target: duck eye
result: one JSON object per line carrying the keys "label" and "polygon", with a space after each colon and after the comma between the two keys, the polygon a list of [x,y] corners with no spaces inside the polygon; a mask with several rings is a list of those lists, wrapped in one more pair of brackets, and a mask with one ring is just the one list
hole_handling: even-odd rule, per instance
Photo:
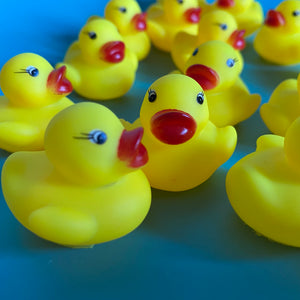
{"label": "duck eye", "polygon": [[204,100],[204,94],[205,93],[201,92],[197,94],[197,101],[199,104],[203,104]]}
{"label": "duck eye", "polygon": [[26,71],[30,76],[35,77],[39,75],[39,71],[36,67],[30,66],[29,65],[26,69]]}
{"label": "duck eye", "polygon": [[157,96],[156,92],[155,91],[150,89],[148,92],[148,98],[149,102],[154,102],[156,100]]}
{"label": "duck eye", "polygon": [[198,48],[197,48],[193,51],[192,56],[195,56],[198,52]]}
{"label": "duck eye", "polygon": [[227,24],[220,24],[220,28],[223,30],[226,30],[228,28]]}
{"label": "duck eye", "polygon": [[226,62],[227,66],[231,68],[232,67],[235,65],[235,60],[231,58],[229,58]]}
{"label": "duck eye", "polygon": [[88,139],[92,142],[96,144],[98,144],[100,145],[105,143],[107,139],[107,137],[106,133],[100,130],[94,130],[90,132],[88,136]]}
{"label": "duck eye", "polygon": [[89,37],[94,40],[95,39],[97,38],[97,34],[95,32],[91,31],[92,32],[88,32]]}
{"label": "duck eye", "polygon": [[120,7],[119,10],[120,12],[125,13],[126,13],[127,10],[126,7]]}
{"label": "duck eye", "polygon": [[300,10],[296,10],[292,12],[292,15],[295,16],[299,16],[300,14]]}
{"label": "duck eye", "polygon": [[183,4],[184,1],[182,0],[178,0],[176,1],[180,4]]}

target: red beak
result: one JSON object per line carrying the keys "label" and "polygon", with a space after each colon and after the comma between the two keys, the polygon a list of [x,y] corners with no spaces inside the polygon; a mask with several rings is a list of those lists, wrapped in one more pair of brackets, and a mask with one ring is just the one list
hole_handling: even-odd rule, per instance
{"label": "red beak", "polygon": [[269,10],[267,13],[267,15],[265,21],[265,25],[273,27],[277,27],[282,26],[285,24],[285,19],[283,15],[279,12],[275,10]]}
{"label": "red beak", "polygon": [[235,1],[233,0],[218,0],[217,2],[217,6],[223,8],[229,8],[235,5]]}
{"label": "red beak", "polygon": [[52,90],[54,94],[62,95],[66,95],[72,92],[73,88],[71,82],[65,77],[66,71],[66,66],[63,66],[59,68],[52,71],[48,76],[47,83],[47,87],[51,90]]}
{"label": "red beak", "polygon": [[198,23],[200,19],[201,8],[192,8],[188,9],[184,14],[186,19],[189,23]]}
{"label": "red beak", "polygon": [[124,57],[125,53],[125,44],[121,41],[114,41],[106,43],[100,48],[100,57],[104,60],[111,63],[118,63],[122,61]]}
{"label": "red beak", "polygon": [[246,30],[235,30],[230,36],[228,40],[228,43],[234,47],[235,49],[239,50],[243,50],[245,48],[246,44],[244,39],[245,31]]}
{"label": "red beak", "polygon": [[196,130],[197,125],[193,117],[187,113],[179,110],[173,109],[158,111],[151,119],[151,130],[155,137],[165,144],[176,145],[181,144],[187,141],[192,138]]}
{"label": "red beak", "polygon": [[191,66],[185,71],[186,75],[192,78],[198,82],[204,90],[208,90],[212,89],[217,86],[217,85],[219,81],[219,76],[216,71],[204,65],[198,64],[196,64]]}
{"label": "red beak", "polygon": [[133,168],[137,168],[141,167],[147,163],[148,159],[148,154],[146,149],[141,142],[143,135],[143,129],[144,128],[140,127],[130,131],[124,130],[122,134],[119,142],[118,151],[118,156],[121,161],[127,162],[127,166]]}
{"label": "red beak", "polygon": [[136,29],[136,30],[141,31],[145,31],[147,29],[146,18],[147,14],[145,13],[139,13],[141,14],[136,14],[132,19],[132,21]]}

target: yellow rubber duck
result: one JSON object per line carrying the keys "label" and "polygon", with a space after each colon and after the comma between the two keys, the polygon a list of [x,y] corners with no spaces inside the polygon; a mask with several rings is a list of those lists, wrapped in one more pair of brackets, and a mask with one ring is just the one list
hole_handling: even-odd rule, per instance
{"label": "yellow rubber duck", "polygon": [[258,54],[266,60],[281,65],[290,65],[300,63],[300,1],[296,0],[287,0],[280,3],[275,10],[268,11],[264,25],[257,34],[254,40],[254,48]]}
{"label": "yellow rubber duck", "polygon": [[243,68],[243,58],[239,51],[235,50],[232,46],[224,42],[215,40],[217,41],[209,41],[196,48],[193,54],[187,62],[185,68],[184,73],[197,81],[205,91],[207,98],[210,115],[210,119],[216,126],[221,127],[229,125],[234,125],[250,117],[256,111],[259,106],[261,98],[259,94],[250,94],[248,88],[239,76]]}
{"label": "yellow rubber duck", "polygon": [[297,79],[288,79],[282,82],[276,87],[271,96],[268,102],[262,105],[260,110],[260,114],[264,122],[273,134],[284,136],[288,128],[294,120],[300,116],[300,100],[299,96],[300,86],[300,73]]}
{"label": "yellow rubber duck", "polygon": [[97,18],[88,21],[85,26],[81,29],[78,40],[71,45],[66,54],[63,63],[58,63],[57,68],[63,65],[67,66],[67,71],[66,76],[71,82],[76,92],[84,97],[96,100],[107,100],[119,97],[128,92],[134,82],[136,69],[138,65],[138,61],[136,55],[127,48],[126,48],[122,38],[114,24],[106,19]]}
{"label": "yellow rubber duck", "polygon": [[265,236],[270,239],[281,243],[293,246],[300,247],[300,238],[299,234],[300,226],[300,151],[300,144],[299,140],[300,130],[300,118],[297,118],[291,125],[287,131],[285,137],[274,135],[265,135],[260,137],[257,141],[257,148],[256,152],[249,154],[239,161],[229,170],[226,180],[226,190],[231,204],[236,212],[242,220],[260,234]]}
{"label": "yellow rubber duck", "polygon": [[172,47],[173,40],[176,34],[180,31],[184,31],[193,34],[197,34],[198,22],[199,22],[201,9],[198,5],[197,0],[162,0],[157,3],[150,6],[147,11],[147,31],[153,44],[159,49],[165,51],[170,52]]}
{"label": "yellow rubber duck", "polygon": [[44,135],[47,125],[54,115],[63,109],[74,103],[66,97],[72,90],[72,85],[65,77],[66,68],[62,67],[56,70],[49,64],[47,60],[36,54],[30,53],[23,53],[15,56],[5,63],[0,73],[0,86],[5,96],[0,96],[0,148],[10,152],[21,151],[31,151],[44,149]]}
{"label": "yellow rubber duck", "polygon": [[140,169],[148,160],[147,152],[141,141],[143,134],[143,128],[138,128],[132,131],[126,131],[117,117],[108,109],[102,105],[90,102],[82,102],[66,109],[55,116],[48,126],[45,136],[45,151],[31,152],[17,152],[8,157],[2,171],[2,183],[3,193],[8,206],[14,215],[24,226],[37,235],[47,240],[60,244],[73,247],[86,247],[118,238],[134,230],[144,219],[149,209],[151,198],[151,189],[146,177]]}
{"label": "yellow rubber duck", "polygon": [[138,56],[138,60],[142,60],[148,55],[150,51],[151,45],[150,39],[146,31],[147,27],[146,18],[146,13],[142,13],[141,9],[137,1],[133,0],[112,0],[107,3],[105,10],[105,18],[109,20],[115,24],[124,40],[126,46],[133,52]]}
{"label": "yellow rubber duck", "polygon": [[138,121],[144,129],[144,135],[142,141],[148,151],[149,161],[142,169],[145,173],[152,187],[163,190],[172,191],[182,191],[190,189],[199,185],[208,179],[216,170],[221,165],[229,159],[235,149],[237,138],[235,129],[231,126],[219,128],[209,121],[209,113],[205,94],[197,82],[189,77],[181,74],[169,74],[158,79],[151,85],[146,94],[143,101],[140,112],[140,118]]}
{"label": "yellow rubber duck", "polygon": [[213,10],[203,15],[200,20],[198,26],[198,31],[197,35],[193,35],[186,32],[180,32],[176,34],[172,47],[171,51],[171,55],[174,62],[177,67],[183,72],[185,64],[188,59],[189,59],[193,52],[195,48],[204,43],[211,40],[220,40],[228,43],[232,45],[235,49],[240,50],[244,49],[245,45],[245,41],[243,37],[245,30],[237,30],[237,24],[234,17],[229,13],[225,11],[221,10]]}
{"label": "yellow rubber duck", "polygon": [[213,3],[209,4],[204,0],[199,0],[199,4],[203,9],[204,14],[209,11],[219,9],[226,11],[234,16],[238,25],[238,29],[245,30],[245,37],[250,35],[260,28],[263,23],[264,19],[264,14],[263,9],[259,1],[249,0],[217,0]]}

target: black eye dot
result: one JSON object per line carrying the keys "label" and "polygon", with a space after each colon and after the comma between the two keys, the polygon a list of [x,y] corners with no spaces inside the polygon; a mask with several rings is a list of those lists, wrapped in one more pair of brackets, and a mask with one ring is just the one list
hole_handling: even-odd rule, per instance
{"label": "black eye dot", "polygon": [[198,48],[197,48],[193,51],[192,56],[193,56],[197,55],[198,51]]}
{"label": "black eye dot", "polygon": [[124,13],[128,12],[127,11],[126,7],[120,7],[119,10],[120,12]]}
{"label": "black eye dot", "polygon": [[89,37],[94,40],[95,39],[97,38],[97,34],[95,32],[91,31],[92,32],[88,32]]}
{"label": "black eye dot", "polygon": [[292,15],[295,16],[299,16],[300,14],[300,10],[296,10],[292,12]]}
{"label": "black eye dot", "polygon": [[26,71],[30,76],[35,77],[39,75],[39,71],[36,67],[30,66],[26,68]]}
{"label": "black eye dot", "polygon": [[226,30],[228,28],[227,24],[220,24],[220,28],[223,30]]}
{"label": "black eye dot", "polygon": [[107,137],[106,133],[100,130],[94,130],[89,133],[89,140],[94,143],[100,145],[105,143],[107,139]]}
{"label": "black eye dot", "polygon": [[149,102],[154,102],[156,100],[157,96],[156,92],[155,91],[150,89],[148,92],[148,98]]}
{"label": "black eye dot", "polygon": [[184,1],[182,0],[178,0],[176,1],[180,4],[183,4]]}
{"label": "black eye dot", "polygon": [[201,92],[197,94],[197,101],[199,104],[203,104],[204,100],[204,94],[205,93]]}
{"label": "black eye dot", "polygon": [[231,58],[229,58],[226,62],[227,66],[231,68],[232,67],[235,65],[235,60]]}

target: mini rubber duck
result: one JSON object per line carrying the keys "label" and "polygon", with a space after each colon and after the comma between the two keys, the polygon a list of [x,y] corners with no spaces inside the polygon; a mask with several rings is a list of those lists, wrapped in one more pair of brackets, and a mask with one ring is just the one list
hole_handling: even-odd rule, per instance
{"label": "mini rubber duck", "polygon": [[238,29],[245,30],[245,37],[250,35],[260,28],[263,23],[264,19],[264,14],[263,9],[261,5],[258,1],[250,0],[217,0],[213,3],[209,4],[204,0],[199,0],[199,4],[203,9],[204,14],[209,11],[219,9],[226,11],[234,16],[238,25]]}
{"label": "mini rubber duck", "polygon": [[72,85],[65,77],[66,67],[62,67],[56,70],[42,57],[36,54],[30,53],[23,53],[15,56],[5,63],[0,73],[0,85],[4,95],[0,97],[0,148],[10,152],[25,150],[31,151],[44,149],[44,135],[47,125],[54,115],[63,109],[74,103],[66,97],[72,90]]}
{"label": "mini rubber duck", "polygon": [[257,148],[256,152],[249,154],[236,163],[229,171],[226,178],[226,188],[229,200],[234,209],[241,219],[261,235],[277,242],[293,246],[300,247],[300,239],[299,235],[300,225],[299,203],[300,195],[300,144],[299,140],[300,130],[300,118],[297,118],[291,125],[287,131],[285,137],[274,135],[263,135],[257,141]]}
{"label": "mini rubber duck", "polygon": [[138,56],[138,60],[142,60],[149,54],[151,45],[150,40],[146,31],[147,27],[146,18],[146,13],[142,13],[141,9],[137,1],[133,0],[112,0],[107,3],[105,10],[105,18],[109,20],[115,24],[124,40],[126,46],[133,52]]}
{"label": "mini rubber duck", "polygon": [[111,22],[105,19],[96,18],[88,21],[85,26],[81,29],[78,40],[72,44],[65,55],[64,62],[57,65],[59,67],[63,65],[67,66],[67,71],[66,76],[71,82],[76,92],[84,97],[96,100],[107,100],[119,97],[128,92],[134,82],[136,69],[138,65],[138,61],[136,55],[127,48],[126,48],[122,38],[118,31],[116,26]]}
{"label": "mini rubber duck", "polygon": [[151,85],[146,94],[143,101],[140,112],[140,118],[136,122],[141,124],[144,129],[144,135],[142,141],[148,151],[149,157],[149,161],[142,169],[145,173],[152,187],[163,190],[172,191],[182,191],[190,189],[199,185],[208,179],[216,170],[221,165],[229,159],[235,149],[237,138],[235,129],[231,126],[219,128],[209,121],[209,113],[206,98],[202,88],[196,81],[189,77],[181,74],[169,74],[158,79]]}
{"label": "mini rubber duck", "polygon": [[288,65],[300,63],[300,1],[296,0],[287,0],[280,3],[275,10],[269,10],[266,17],[264,26],[258,32],[254,40],[254,47],[257,53],[266,60],[281,65]]}
{"label": "mini rubber duck", "polygon": [[200,84],[205,91],[208,100],[208,104],[210,115],[210,119],[216,126],[221,127],[229,125],[234,125],[250,117],[256,111],[259,106],[261,98],[259,94],[250,94],[248,88],[239,76],[243,68],[243,58],[239,51],[235,50],[232,46],[224,42],[215,40],[216,41],[209,41],[196,48],[193,54],[187,62],[185,67],[184,74],[193,78]]}
{"label": "mini rubber duck", "polygon": [[175,36],[180,30],[192,34],[197,34],[198,22],[199,22],[201,9],[198,7],[197,0],[161,0],[160,2],[150,6],[147,12],[147,23],[148,33],[152,42],[158,49],[169,52],[171,51],[173,40]]}
{"label": "mini rubber duck", "polygon": [[99,104],[88,102],[82,102],[66,109],[55,116],[48,126],[45,136],[45,151],[33,152],[17,152],[8,157],[4,165],[2,173],[2,185],[4,196],[8,206],[16,218],[28,229],[37,235],[47,240],[67,246],[76,247],[87,247],[121,237],[135,229],[144,219],[149,209],[151,198],[151,189],[146,177],[140,169],[148,160],[147,152],[141,141],[143,134],[143,128],[137,128],[132,131],[126,131],[117,117],[107,108]]}
{"label": "mini rubber duck", "polygon": [[297,79],[288,79],[282,82],[276,87],[271,96],[268,102],[262,105],[260,110],[260,114],[264,122],[270,130],[272,132],[277,135],[284,136],[288,128],[294,120],[300,116],[300,100],[299,96],[300,86],[300,74]]}
{"label": "mini rubber duck", "polygon": [[237,30],[237,24],[234,17],[229,13],[225,11],[221,10],[213,10],[203,15],[200,20],[198,26],[198,34],[194,35],[184,32],[180,32],[176,34],[171,51],[171,55],[174,62],[177,67],[183,72],[185,64],[188,59],[189,59],[193,52],[195,48],[204,43],[210,40],[220,40],[228,43],[232,45],[235,49],[240,50],[244,49],[245,45],[245,41],[243,37],[245,30]]}

